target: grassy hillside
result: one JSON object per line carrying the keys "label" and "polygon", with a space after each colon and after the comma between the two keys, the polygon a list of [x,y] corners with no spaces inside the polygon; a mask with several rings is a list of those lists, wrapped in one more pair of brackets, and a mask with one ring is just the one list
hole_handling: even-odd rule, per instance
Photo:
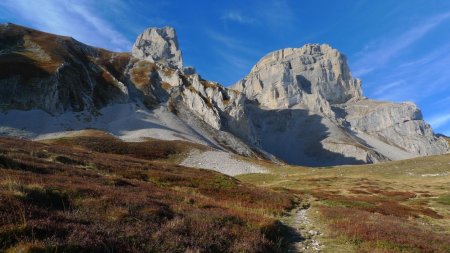
{"label": "grassy hillside", "polygon": [[265,165],[272,168],[272,174],[255,174],[238,176],[239,180],[271,188],[284,187],[298,192],[305,199],[309,199],[311,206],[309,213],[316,229],[323,232],[320,241],[325,245],[324,252],[450,252],[450,155],[442,155],[373,165],[353,166],[343,166],[327,168],[301,168],[303,167]]}
{"label": "grassy hillside", "polygon": [[203,146],[181,141],[165,141],[150,139],[140,143],[123,142],[105,133],[90,130],[76,133],[68,137],[38,142],[0,137],[0,252],[106,252],[285,252],[293,236],[285,223],[296,229],[295,216],[284,216],[302,200],[302,207],[307,207],[311,226],[307,228],[322,232],[318,238],[325,252],[450,252],[450,155],[436,156],[372,165],[344,166],[320,168],[285,166],[243,158],[268,168],[272,173],[240,175],[237,179],[212,171],[188,168],[175,165],[193,149],[209,150]]}
{"label": "grassy hillside", "polygon": [[0,137],[0,251],[13,252],[204,252],[274,252],[282,250],[284,240],[281,231],[281,224],[275,219],[293,207],[296,201],[291,193],[256,187],[216,172],[182,167],[172,163],[172,158],[181,155],[191,149],[203,147],[181,142],[174,143],[152,140],[141,143],[125,143],[106,135],[92,133],[41,143]]}

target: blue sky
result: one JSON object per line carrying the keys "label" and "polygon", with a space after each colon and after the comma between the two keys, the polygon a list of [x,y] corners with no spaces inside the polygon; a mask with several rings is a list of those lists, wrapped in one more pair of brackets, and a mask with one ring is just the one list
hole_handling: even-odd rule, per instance
{"label": "blue sky", "polygon": [[287,47],[298,47],[306,43],[327,43],[344,53],[347,57],[354,76],[362,79],[364,94],[370,98],[394,101],[413,101],[419,105],[427,121],[431,123],[436,132],[450,135],[450,0],[410,0],[406,1],[388,0],[313,0],[269,0],[187,1],[151,0],[1,0],[0,5],[0,22],[10,22],[32,27],[49,32],[71,36],[85,43],[117,51],[129,51],[137,35],[149,26],[174,26],[177,31],[185,65],[193,65],[204,78],[217,81],[225,85],[231,84],[245,76],[260,58],[271,51]]}

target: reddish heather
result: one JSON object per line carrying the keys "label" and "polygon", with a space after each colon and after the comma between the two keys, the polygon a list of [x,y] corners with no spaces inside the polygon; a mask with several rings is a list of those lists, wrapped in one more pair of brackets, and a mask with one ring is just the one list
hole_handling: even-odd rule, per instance
{"label": "reddish heather", "polygon": [[[124,144],[115,145],[121,141],[107,139],[80,139],[71,143],[57,144],[47,144],[15,139],[0,138],[0,244],[0,252],[9,249],[31,251],[100,252],[274,252],[282,250],[280,224],[272,217],[293,207],[294,201],[289,193],[257,188],[216,172],[182,167],[160,161],[167,156],[169,144],[152,141],[135,146]],[[172,145],[171,150],[176,153],[187,147]],[[91,151],[95,149],[104,153]]]}

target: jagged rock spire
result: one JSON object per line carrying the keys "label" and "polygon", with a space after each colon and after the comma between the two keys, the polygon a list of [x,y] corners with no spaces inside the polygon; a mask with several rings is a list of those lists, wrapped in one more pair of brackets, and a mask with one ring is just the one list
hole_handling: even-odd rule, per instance
{"label": "jagged rock spire", "polygon": [[132,55],[137,58],[143,60],[148,60],[152,62],[157,62],[168,65],[169,67],[178,69],[183,70],[182,56],[181,51],[179,48],[178,40],[177,38],[175,29],[171,27],[156,28],[152,27],[147,29],[141,34],[137,38],[133,46],[132,51]]}

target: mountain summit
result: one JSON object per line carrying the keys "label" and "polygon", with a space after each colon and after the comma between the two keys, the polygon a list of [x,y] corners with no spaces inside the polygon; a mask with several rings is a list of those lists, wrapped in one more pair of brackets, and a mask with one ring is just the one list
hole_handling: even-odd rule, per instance
{"label": "mountain summit", "polygon": [[289,108],[295,106],[306,106],[311,105],[310,101],[317,101],[319,104],[308,109],[320,109],[323,103],[331,103],[333,104],[344,103],[352,99],[354,100],[362,97],[361,82],[352,78],[345,56],[328,45],[309,44],[299,48],[289,48],[280,50],[270,53],[261,59],[253,68],[247,77],[235,84],[233,88],[243,92],[249,99],[258,101],[262,106],[273,109]]}
{"label": "mountain summit", "polygon": [[191,69],[184,68],[175,30],[171,27],[146,29],[136,40],[131,53],[116,53],[86,45],[71,38],[54,35],[11,24],[0,25],[0,103],[3,109],[0,115],[0,131],[2,135],[22,136],[30,138],[46,138],[50,136],[63,136],[72,130],[91,128],[101,129],[128,141],[137,141],[147,137],[169,140],[184,140],[204,144],[217,149],[249,156],[282,160],[294,164],[319,166],[326,165],[369,163],[445,153],[449,151],[448,143],[442,138],[435,136],[431,128],[422,118],[420,110],[412,103],[393,103],[370,100],[362,95],[361,82],[352,77],[344,55],[327,45],[309,44],[299,48],[289,48],[276,51],[262,58],[246,77],[230,88],[203,79]]}
{"label": "mountain summit", "polygon": [[141,34],[137,37],[136,41],[133,46],[132,51],[132,56],[137,58],[141,60],[147,60],[151,62],[158,62],[166,64],[170,67],[180,69],[183,67],[181,50],[180,50],[176,33],[175,29],[171,27],[166,27],[162,28],[148,28]]}

